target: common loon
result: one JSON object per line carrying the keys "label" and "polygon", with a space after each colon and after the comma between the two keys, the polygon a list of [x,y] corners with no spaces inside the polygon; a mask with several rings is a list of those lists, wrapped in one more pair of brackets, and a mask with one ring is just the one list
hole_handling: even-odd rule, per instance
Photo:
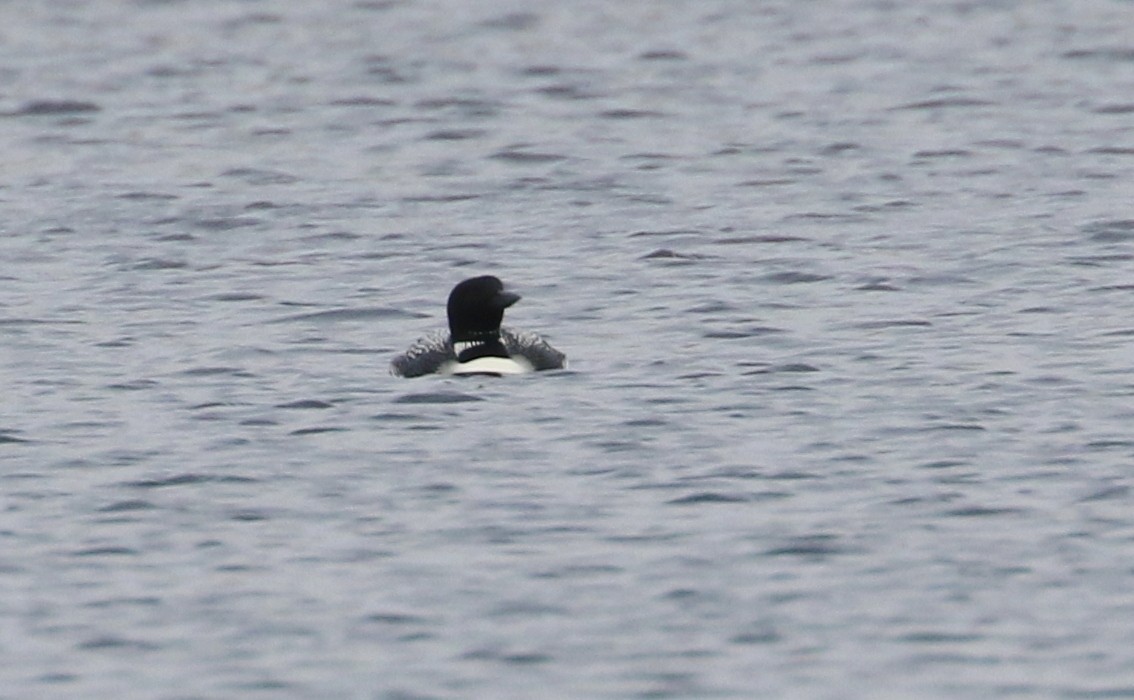
{"label": "common loon", "polygon": [[447,301],[448,331],[438,331],[420,339],[405,352],[392,360],[390,370],[395,376],[414,377],[435,373],[458,375],[505,375],[566,367],[566,356],[536,334],[519,332],[501,326],[504,310],[520,300],[521,296],[505,290],[503,283],[493,275],[465,279],[453,288]]}

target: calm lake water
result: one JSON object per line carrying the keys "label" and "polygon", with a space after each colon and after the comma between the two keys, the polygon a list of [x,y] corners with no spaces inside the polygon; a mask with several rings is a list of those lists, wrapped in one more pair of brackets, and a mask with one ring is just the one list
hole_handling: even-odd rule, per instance
{"label": "calm lake water", "polygon": [[[327,2],[103,0],[0,5],[0,387],[0,698],[824,698],[1134,698],[1134,3],[1111,1],[588,1],[334,0]],[[457,280],[496,273],[525,297],[507,313],[510,326],[543,333],[570,357],[569,369],[503,380],[389,377],[389,359],[444,321],[444,298]]]}

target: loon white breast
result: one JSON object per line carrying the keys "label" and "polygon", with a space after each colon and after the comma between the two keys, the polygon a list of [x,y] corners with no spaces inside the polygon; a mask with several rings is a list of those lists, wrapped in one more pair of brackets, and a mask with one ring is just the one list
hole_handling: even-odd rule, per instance
{"label": "loon white breast", "polygon": [[451,361],[443,364],[438,373],[459,376],[469,376],[476,375],[501,376],[523,374],[534,371],[530,363],[510,357],[482,357],[464,362]]}
{"label": "loon white breast", "polygon": [[449,296],[447,306],[449,332],[437,332],[421,339],[391,362],[391,373],[397,376],[413,377],[436,373],[455,375],[507,375],[566,367],[566,356],[536,334],[519,332],[501,326],[504,310],[519,300],[520,296],[507,290],[497,277],[483,276],[464,280],[455,286]]}

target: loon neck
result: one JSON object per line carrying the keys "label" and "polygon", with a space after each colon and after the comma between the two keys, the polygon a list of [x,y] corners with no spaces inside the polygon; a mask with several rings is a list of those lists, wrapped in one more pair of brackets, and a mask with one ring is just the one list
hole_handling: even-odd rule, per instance
{"label": "loon neck", "polygon": [[493,334],[471,340],[453,341],[453,348],[459,362],[464,362],[481,357],[500,357],[505,358],[509,357],[507,350],[501,342],[498,334]]}
{"label": "loon neck", "polygon": [[459,354],[465,350],[480,345],[495,344],[499,344],[500,340],[500,329],[495,330],[473,331],[466,330],[460,331],[451,331],[452,344],[456,353]]}
{"label": "loon neck", "polygon": [[461,341],[453,342],[454,353],[459,355],[468,350],[487,344],[486,341],[480,340],[470,340],[468,341]]}

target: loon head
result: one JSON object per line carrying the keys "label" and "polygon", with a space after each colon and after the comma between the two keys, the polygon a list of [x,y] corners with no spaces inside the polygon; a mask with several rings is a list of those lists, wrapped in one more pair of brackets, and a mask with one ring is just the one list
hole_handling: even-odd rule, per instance
{"label": "loon head", "polygon": [[448,299],[447,312],[451,338],[455,346],[462,344],[500,346],[500,328],[505,309],[521,299],[519,295],[506,291],[502,282],[494,276],[482,276],[464,280],[454,287]]}

